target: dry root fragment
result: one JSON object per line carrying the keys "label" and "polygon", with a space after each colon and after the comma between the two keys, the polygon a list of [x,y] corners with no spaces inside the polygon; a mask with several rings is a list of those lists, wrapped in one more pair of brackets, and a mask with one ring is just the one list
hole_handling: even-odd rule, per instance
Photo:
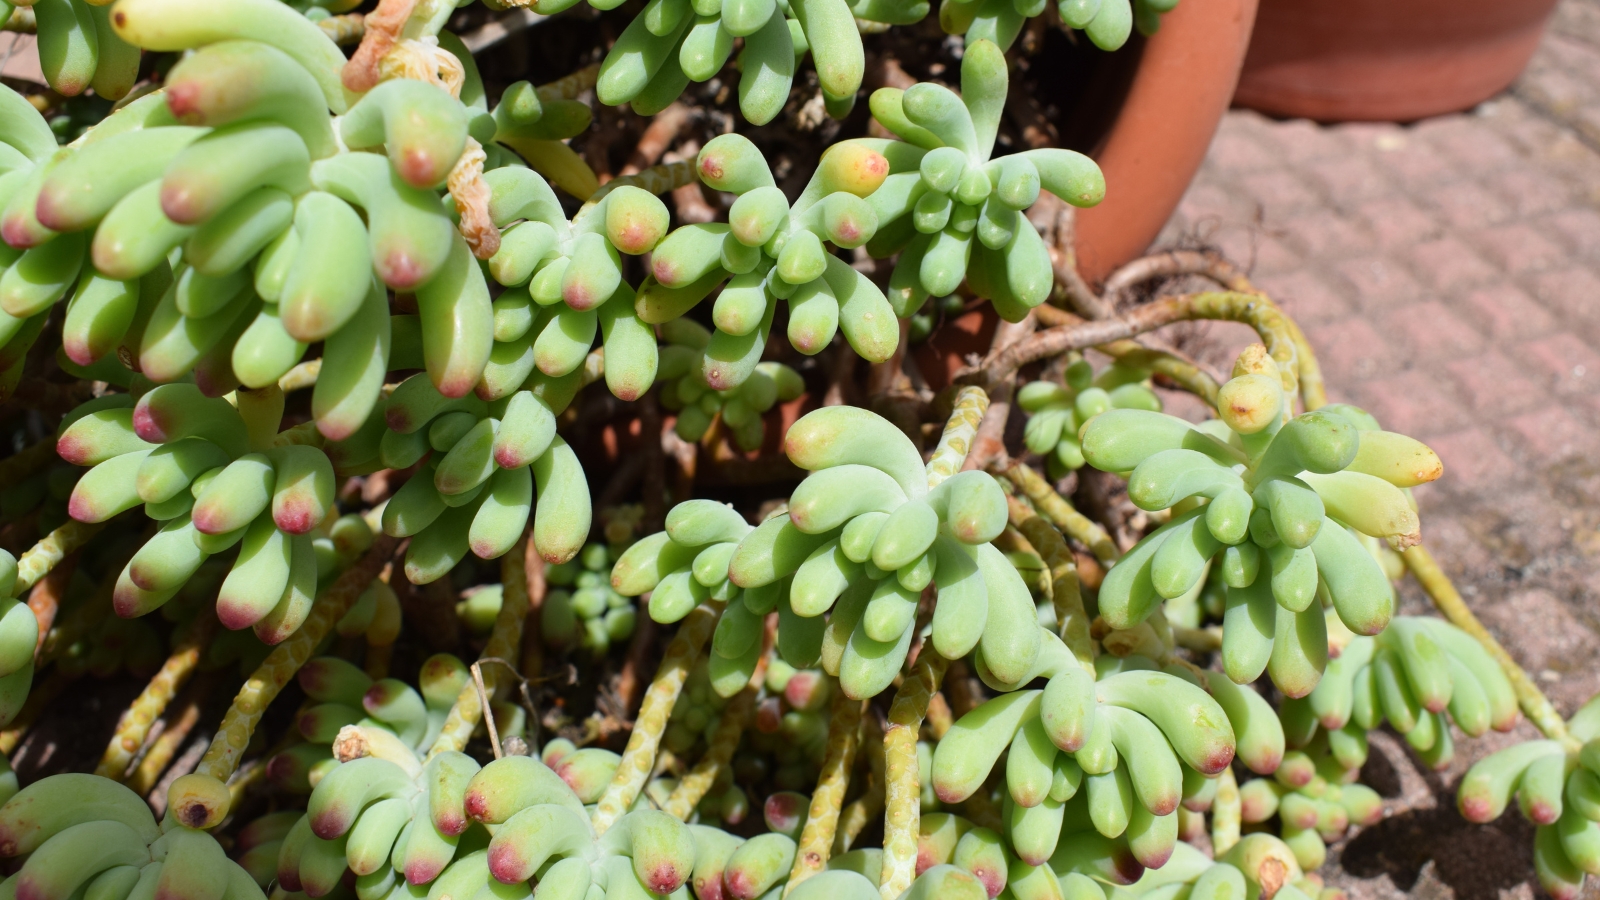
{"label": "dry root fragment", "polygon": [[429,82],[448,91],[452,97],[458,98],[465,83],[465,71],[461,62],[453,54],[439,46],[436,38],[429,37],[424,39],[400,39],[381,59],[378,65],[380,82],[399,78]]}
{"label": "dry root fragment", "polygon": [[499,250],[501,235],[489,215],[490,191],[484,179],[485,150],[475,139],[468,137],[466,149],[447,178],[447,188],[460,216],[459,230],[478,259],[489,259]]}
{"label": "dry root fragment", "polygon": [[363,93],[372,89],[382,80],[381,63],[395,45],[418,0],[379,0],[378,6],[364,18],[364,30],[360,44],[341,72],[341,80],[344,86],[353,92]]}

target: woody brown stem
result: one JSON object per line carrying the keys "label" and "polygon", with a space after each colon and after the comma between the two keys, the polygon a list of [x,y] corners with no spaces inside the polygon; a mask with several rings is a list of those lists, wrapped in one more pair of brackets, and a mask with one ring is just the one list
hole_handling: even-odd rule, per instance
{"label": "woody brown stem", "polygon": [[[972,451],[967,457],[965,469],[986,469],[991,461],[1006,454],[1004,439],[1009,419],[1016,379],[1015,369],[989,381],[988,395],[990,403],[973,443]],[[1000,322],[991,343],[991,354],[1008,351],[1033,333],[1037,325],[1035,315],[1031,312],[1018,323]]]}
{"label": "woody brown stem", "polygon": [[963,373],[961,377],[994,383],[1013,376],[1017,369],[1031,362],[1074,350],[1079,350],[1129,338],[1175,322],[1204,319],[1238,321],[1255,329],[1272,357],[1279,363],[1286,391],[1299,392],[1298,347],[1294,339],[1294,328],[1278,308],[1262,295],[1232,291],[1221,291],[1166,297],[1141,306],[1118,318],[1050,328],[991,353],[979,369]]}

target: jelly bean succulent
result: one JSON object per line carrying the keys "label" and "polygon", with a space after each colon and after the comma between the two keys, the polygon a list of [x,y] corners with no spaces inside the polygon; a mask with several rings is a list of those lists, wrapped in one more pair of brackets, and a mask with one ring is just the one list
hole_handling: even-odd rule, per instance
{"label": "jelly bean succulent", "polygon": [[849,250],[863,245],[874,236],[879,220],[865,197],[879,186],[892,167],[881,151],[891,142],[868,139],[845,141],[830,147],[804,191],[792,204],[778,187],[766,159],[752,142],[737,133],[712,138],[699,153],[696,164],[700,179],[708,186],[737,195],[726,223],[689,224],[672,231],[651,254],[651,274],[640,287],[635,305],[642,321],[659,325],[680,318],[721,286],[711,317],[717,329],[703,349],[702,374],[706,386],[719,391],[737,387],[750,377],[761,357],[780,301],[788,301],[788,342],[804,355],[819,354],[841,330],[855,353],[871,362],[885,361],[894,353],[899,337],[895,315],[881,290],[866,276],[827,250],[826,243]]}
{"label": "jelly bean succulent", "polygon": [[1017,404],[1030,414],[1023,441],[1029,450],[1046,458],[1048,473],[1057,477],[1080,468],[1086,463],[1078,436],[1082,428],[1090,419],[1109,409],[1141,409],[1156,412],[1163,411],[1160,399],[1147,384],[1150,373],[1113,363],[1097,375],[1089,363],[1080,356],[1067,365],[1062,383],[1047,381],[1029,382],[1018,389]]}
{"label": "jelly bean succulent", "polygon": [[[1113,51],[1123,47],[1135,28],[1147,38],[1159,29],[1161,14],[1172,11],[1178,3],[1172,0],[1058,0],[1057,10],[1061,24],[1068,28],[1080,30],[1099,49]],[[1047,4],[1037,0],[947,0],[939,8],[940,25],[947,33],[963,35],[966,41],[989,40],[1008,50],[1026,25],[1027,20],[1044,12]]]}
{"label": "jelly bean succulent", "polygon": [[[930,5],[924,0],[805,0],[652,0],[628,25],[602,62],[596,92],[602,104],[631,103],[636,112],[654,114],[678,98],[690,82],[705,82],[718,74],[731,56],[736,38],[744,40],[737,62],[741,73],[738,87],[739,109],[745,119],[756,126],[769,123],[787,103],[798,64],[808,50],[814,58],[818,84],[829,113],[841,118],[851,110],[865,73],[865,53],[856,21],[889,24],[913,24],[926,16]],[[578,0],[543,0],[535,6],[541,11],[569,8]],[[592,6],[608,10],[617,4],[611,0],[589,0]]]}
{"label": "jelly bean succulent", "polygon": [[249,872],[228,859],[213,835],[181,826],[160,827],[141,796],[126,787],[101,776],[72,773],[49,776],[28,786],[0,807],[0,849],[8,858],[26,857],[7,884],[20,898],[66,898],[91,891],[105,897],[167,896],[189,900],[259,900],[265,896]]}
{"label": "jelly bean succulent", "polygon": [[939,84],[921,83],[906,89],[887,87],[874,91],[870,103],[874,119],[900,140],[872,146],[887,162],[887,171],[866,195],[874,227],[862,243],[874,258],[899,254],[889,281],[888,298],[896,316],[911,316],[930,298],[952,295],[965,282],[974,294],[987,298],[1003,318],[1016,322],[1049,296],[1054,282],[1049,250],[1023,212],[1035,203],[1041,189],[1076,207],[1093,207],[1105,196],[1105,181],[1096,163],[1082,154],[1058,148],[1035,149],[996,158],[992,156],[1009,84],[1008,64],[1001,49],[991,40],[971,42],[961,60],[961,94]]}
{"label": "jelly bean succulent", "polygon": [[699,441],[717,420],[731,430],[739,449],[753,451],[760,447],[767,433],[763,416],[778,403],[793,401],[805,391],[804,381],[794,369],[780,362],[770,361],[757,363],[749,378],[734,388],[713,391],[705,381],[705,352],[714,335],[693,320],[676,319],[661,326],[662,334],[671,342],[663,350],[660,378],[662,382],[661,400],[665,407],[678,413],[674,430],[686,441]]}
{"label": "jelly bean succulent", "polygon": [[613,643],[624,643],[632,636],[638,614],[632,602],[610,586],[610,579],[614,558],[607,544],[593,542],[585,546],[575,559],[546,570],[548,583],[563,589],[550,591],[545,598],[541,613],[541,636],[547,645],[556,648],[581,646],[595,656],[604,656]]}
{"label": "jelly bean succulent", "polygon": [[1381,567],[1355,536],[1356,531],[1409,547],[1421,540],[1417,516],[1404,489],[1437,478],[1442,468],[1435,453],[1413,439],[1379,429],[1371,416],[1353,407],[1327,407],[1293,417],[1277,364],[1258,344],[1241,354],[1232,377],[1218,394],[1220,420],[1199,425],[1145,409],[1111,409],[1087,423],[1080,435],[1085,458],[1094,468],[1128,475],[1130,500],[1143,510],[1173,510],[1171,521],[1140,541],[1109,573],[1099,596],[1101,614],[1112,628],[1131,628],[1150,616],[1162,602],[1200,589],[1210,566],[1219,567],[1227,592],[1221,652],[1227,674],[1240,684],[1255,680],[1264,670],[1288,697],[1304,697],[1316,687],[1329,658],[1323,596],[1346,628],[1360,636],[1381,633],[1393,615],[1394,595]]}
{"label": "jelly bean succulent", "polygon": [[1498,819],[1515,797],[1521,815],[1535,826],[1533,860],[1539,883],[1553,898],[1576,898],[1582,894],[1588,877],[1600,875],[1600,773],[1600,696],[1591,699],[1565,722],[1564,740],[1548,738],[1517,743],[1483,757],[1469,769],[1458,787],[1457,805],[1463,817],[1474,824]]}
{"label": "jelly bean succulent", "polygon": [[[264,892],[364,900],[688,900],[1093,900],[1129,896],[1335,900],[1316,875],[1331,842],[1381,816],[1380,798],[1359,781],[1371,730],[1390,725],[1427,766],[1449,763],[1458,737],[1510,730],[1522,710],[1544,734],[1473,765],[1460,789],[1463,816],[1488,822],[1515,798],[1535,828],[1534,866],[1553,896],[1574,897],[1600,863],[1600,700],[1564,720],[1475,619],[1425,552],[1411,488],[1441,476],[1439,457],[1349,404],[1326,404],[1311,347],[1273,301],[1208,263],[1225,290],[1129,304],[1139,273],[1189,265],[1182,254],[1121,273],[1114,297],[1093,297],[1027,217],[1043,190],[1079,209],[1099,203],[1107,184],[1089,157],[1052,146],[995,156],[1011,86],[1006,52],[1043,0],[945,0],[939,24],[961,36],[959,90],[929,81],[871,93],[874,135],[851,112],[866,73],[863,35],[925,18],[923,0],[652,0],[618,31],[602,61],[540,86],[473,58],[529,21],[524,9],[459,39],[456,3],[244,0],[40,0],[32,5],[44,77],[62,97],[0,89],[0,398],[28,409],[0,423],[0,752],[100,676],[128,671],[148,683],[121,715],[95,775],[57,774],[23,786],[0,754],[0,846],[17,900],[264,900]],[[1081,354],[1183,319],[1232,319],[1259,334],[1220,389],[1200,365],[1148,347],[1096,373]],[[1061,0],[1059,20],[1108,50],[1156,27],[1172,0]],[[696,82],[710,98],[739,44],[738,113],[763,127],[795,100],[783,134],[820,152],[766,153],[772,135],[671,106]],[[920,357],[944,352],[928,308],[1026,323],[934,380]],[[1124,479],[1137,516],[1083,515],[1059,490],[1116,483],[1068,474],[1086,465]],[[1151,370],[1217,410],[1198,424],[1162,412]],[[1398,577],[1412,571],[1446,619],[1394,615]],[[241,687],[213,726],[205,691],[238,669]],[[624,169],[610,138],[658,112]],[[197,726],[213,735],[199,761],[173,762]],[[531,12],[553,16],[577,0],[537,0]]]}

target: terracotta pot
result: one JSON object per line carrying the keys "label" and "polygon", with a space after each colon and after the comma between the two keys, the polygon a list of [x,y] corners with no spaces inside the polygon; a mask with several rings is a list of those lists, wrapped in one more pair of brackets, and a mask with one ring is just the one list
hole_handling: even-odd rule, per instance
{"label": "terracotta pot", "polygon": [[1521,72],[1536,49],[1555,0],[1301,0],[1262,0],[1253,39],[1235,98],[1236,104],[1270,114],[1328,121],[1407,121],[1469,108],[1506,88]]}
{"label": "terracotta pot", "polygon": [[[1172,12],[1163,16],[1160,31],[1144,42],[1124,98],[1093,153],[1107,180],[1106,198],[1099,206],[1078,212],[1075,244],[1081,273],[1093,285],[1121,265],[1143,254],[1170,218],[1202,162],[1232,96],[1251,33],[1258,0],[1182,0]],[[1287,0],[1291,2],[1320,2],[1316,0]]]}

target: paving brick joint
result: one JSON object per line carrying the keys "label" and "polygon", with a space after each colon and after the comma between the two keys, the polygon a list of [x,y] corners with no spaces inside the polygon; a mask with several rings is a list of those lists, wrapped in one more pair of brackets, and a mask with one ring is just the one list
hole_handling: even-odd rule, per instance
{"label": "paving brick joint", "polygon": [[[1301,323],[1322,359],[1331,399],[1362,405],[1389,427],[1426,440],[1446,462],[1442,481],[1416,490],[1426,542],[1490,628],[1567,715],[1600,689],[1600,343],[1600,0],[1564,0],[1531,66],[1511,89],[1473,110],[1407,125],[1283,122],[1238,109],[1227,114],[1196,180],[1158,242],[1162,246],[1214,246],[1250,269],[1254,281]],[[1532,870],[1531,831],[1514,809],[1491,826],[1469,825],[1454,812],[1454,788],[1471,761],[1535,731],[1524,722],[1514,734],[1457,740],[1456,760],[1445,772],[1428,772],[1400,741],[1377,736],[1364,778],[1388,797],[1390,819],[1334,846],[1323,875],[1356,898],[1542,897]],[[1253,335],[1238,325],[1211,323],[1201,343],[1208,361],[1222,369]],[[1429,606],[1410,583],[1403,589],[1402,612],[1419,613]]]}

